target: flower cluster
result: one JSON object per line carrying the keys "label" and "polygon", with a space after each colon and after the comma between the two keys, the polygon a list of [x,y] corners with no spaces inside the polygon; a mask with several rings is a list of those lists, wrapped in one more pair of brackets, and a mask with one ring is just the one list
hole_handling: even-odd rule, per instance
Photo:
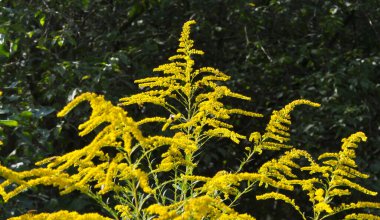
{"label": "flower cluster", "polygon": [[[169,206],[164,206],[157,204],[152,205],[146,210],[153,214],[157,214],[158,216],[155,220],[175,219],[173,220],[188,219],[202,219],[206,218],[211,219],[236,220],[254,220],[255,218],[247,214],[240,214],[235,211],[231,208],[223,203],[221,199],[217,197],[206,196],[200,196],[195,198],[191,198],[186,201],[182,201],[177,204],[173,204]],[[184,208],[179,213],[177,209],[181,206]]]}
{"label": "flower cluster", "polygon": [[55,220],[59,219],[72,220],[111,220],[110,218],[101,216],[99,214],[95,213],[80,214],[76,212],[60,211],[53,213],[46,213],[34,214],[30,213],[26,214],[16,217],[11,218],[8,220]]}
{"label": "flower cluster", "polygon": [[[351,195],[352,189],[371,196],[378,194],[354,182],[355,178],[369,178],[366,174],[360,172],[355,161],[357,144],[367,139],[364,133],[358,132],[342,140],[343,144],[340,151],[336,153],[324,153],[316,160],[305,150],[295,148],[289,144],[290,140],[291,113],[296,106],[303,105],[319,108],[320,104],[304,99],[295,100],[278,111],[274,111],[263,133],[254,130],[248,137],[235,131],[230,119],[235,114],[251,117],[262,117],[261,114],[237,108],[229,108],[222,102],[228,97],[249,101],[249,97],[232,91],[222,83],[230,79],[228,75],[212,67],[195,67],[194,55],[204,55],[203,51],[194,48],[194,41],[190,38],[191,26],[196,22],[192,20],[184,24],[176,55],[169,58],[169,62],[153,69],[159,75],[135,81],[141,89],[140,93],[122,98],[117,106],[106,100],[103,96],[92,93],[81,94],[68,104],[57,116],[63,117],[83,101],[90,104],[92,111],[89,119],[78,127],[80,136],[96,133],[92,141],[82,148],[65,154],[44,159],[36,163],[36,168],[28,171],[16,172],[0,164],[0,196],[5,202],[32,187],[39,185],[47,185],[57,187],[62,195],[77,190],[87,195],[100,204],[109,217],[102,216],[95,213],[82,214],[66,211],[38,214],[28,213],[10,220],[39,219],[113,219],[228,219],[253,220],[254,210],[252,215],[239,213],[234,208],[241,198],[258,187],[263,187],[266,192],[256,196],[257,200],[273,199],[282,201],[294,208],[304,220],[310,217],[315,220],[320,220],[342,212],[346,214],[345,219],[379,219],[380,217],[370,213],[345,213],[354,209],[380,209],[380,203],[361,201],[345,204],[333,199]],[[198,162],[197,154],[201,153],[205,144],[213,137],[224,137],[239,145],[242,139],[253,144],[245,149],[248,151],[237,169],[228,171],[220,171],[211,176],[194,175]],[[136,121],[123,108],[132,104],[143,105],[147,103],[158,105],[167,110],[168,117],[149,117]],[[282,155],[265,162],[254,171],[244,172],[245,166],[250,163],[255,155],[260,155],[265,151],[278,151]],[[312,212],[302,211],[305,207],[292,198],[296,190],[306,192]],[[142,128],[145,123],[158,123],[160,127],[156,134],[144,134]]]}
{"label": "flower cluster", "polygon": [[[260,114],[240,109],[227,109],[220,100],[225,97],[232,97],[245,100],[251,100],[246,96],[232,92],[228,87],[219,85],[219,83],[231,79],[226,74],[212,67],[195,67],[194,55],[203,55],[205,52],[193,48],[194,42],[190,38],[190,27],[196,22],[192,20],[184,24],[179,44],[178,54],[169,58],[170,63],[161,65],[152,71],[163,72],[163,76],[150,77],[134,81],[142,88],[148,88],[149,90],[141,93],[120,99],[121,105],[125,105],[150,103],[160,105],[164,107],[169,111],[170,115],[163,127],[165,131],[167,127],[171,130],[179,130],[187,134],[191,134],[190,138],[194,140],[198,143],[203,142],[209,138],[215,136],[228,138],[237,143],[246,136],[237,133],[232,130],[233,126],[223,120],[229,119],[232,114],[238,114],[253,117],[263,117]],[[181,105],[180,109],[175,104]],[[180,110],[185,108],[185,112]]]}
{"label": "flower cluster", "polygon": [[293,147],[287,144],[290,139],[290,131],[289,133],[291,123],[291,119],[290,114],[296,106],[301,105],[308,105],[314,107],[319,107],[321,104],[313,102],[303,99],[299,99],[301,100],[296,100],[290,103],[280,110],[278,111],[273,111],[269,122],[266,128],[266,132],[262,135],[258,132],[251,133],[249,140],[254,142],[255,145],[253,150],[259,154],[261,154],[263,150],[275,150],[288,149]]}
{"label": "flower cluster", "polygon": [[[367,138],[363,132],[358,132],[342,140],[343,144],[339,153],[324,153],[317,158],[322,164],[315,161],[310,154],[305,151],[297,150],[293,149],[285,153],[280,159],[270,161],[263,165],[260,169],[264,169],[268,176],[273,176],[287,184],[293,187],[297,185],[301,186],[302,190],[306,192],[312,205],[314,215],[313,219],[323,219],[341,212],[352,209],[358,209],[371,208],[380,209],[380,203],[372,202],[363,202],[361,201],[356,203],[335,205],[334,198],[351,195],[350,189],[354,189],[360,192],[373,196],[378,194],[352,181],[354,178],[368,178],[368,175],[362,173],[357,170],[357,165],[355,161],[355,150],[358,146],[357,143],[361,141],[366,141]],[[280,199],[290,204],[302,215],[303,219],[306,219],[305,215],[301,212],[299,207],[289,198],[283,194],[271,192],[257,197],[257,199]],[[291,172],[295,169],[308,172],[310,178],[300,178]],[[293,161],[294,157],[296,159],[305,158],[308,162],[310,166],[300,166]],[[358,214],[351,214],[346,218],[353,218],[353,216],[365,216],[366,213],[360,213]],[[377,219],[368,217],[367,219]]]}

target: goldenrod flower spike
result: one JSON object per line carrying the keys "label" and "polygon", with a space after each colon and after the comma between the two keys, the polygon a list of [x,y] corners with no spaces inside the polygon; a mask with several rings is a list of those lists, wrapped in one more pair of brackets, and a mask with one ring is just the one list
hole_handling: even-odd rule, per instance
{"label": "goldenrod flower spike", "polygon": [[30,213],[26,214],[16,217],[9,218],[8,220],[56,220],[60,219],[71,220],[111,220],[111,218],[105,217],[100,215],[96,213],[80,214],[76,212],[62,211],[57,211],[59,212],[52,213],[48,213],[32,214]]}
{"label": "goldenrod flower spike", "polygon": [[304,220],[305,219],[306,219],[304,215],[301,211],[300,207],[297,205],[296,204],[294,199],[292,199],[285,195],[280,193],[274,192],[269,192],[271,193],[267,193],[260,195],[256,196],[256,199],[259,200],[265,200],[270,199],[281,200],[285,202],[286,203],[290,204],[296,211],[300,213]]}
{"label": "goldenrod flower spike", "polygon": [[126,219],[131,219],[132,217],[131,212],[132,212],[129,206],[127,205],[117,205],[113,208],[119,212],[121,218]]}
{"label": "goldenrod flower spike", "polygon": [[[254,220],[255,218],[247,214],[240,214],[235,211],[231,208],[224,204],[220,198],[216,197],[216,198],[207,195],[191,198],[186,201],[179,202],[168,206],[165,206],[157,204],[152,205],[146,209],[150,214],[156,214],[159,216],[153,219],[158,220],[162,220],[171,219],[175,220],[188,219],[210,219],[239,220]],[[182,213],[177,213],[178,207],[183,206]]]}
{"label": "goldenrod flower spike", "polygon": [[[302,167],[295,162],[303,158],[313,164],[313,160],[311,156],[307,151],[296,149],[291,149],[283,154],[279,159],[273,159],[265,163],[259,168],[258,173],[270,179],[278,185],[275,187],[293,191],[294,187],[293,185],[297,183],[298,177],[293,172],[294,169],[299,169]],[[269,185],[274,185],[273,183]]]}
{"label": "goldenrod flower spike", "polygon": [[[223,121],[229,119],[234,114],[243,115],[251,117],[262,117],[262,115],[257,113],[235,108],[231,109],[226,108],[220,100],[225,97],[231,97],[246,100],[251,98],[231,91],[228,87],[218,84],[218,82],[223,82],[229,80],[230,76],[212,67],[201,67],[196,70],[193,55],[202,55],[204,52],[200,50],[194,49],[194,41],[190,38],[191,26],[196,22],[192,20],[184,23],[179,43],[179,47],[176,55],[170,57],[168,63],[159,66],[152,71],[157,72],[162,72],[160,76],[149,77],[144,79],[135,80],[139,87],[148,90],[137,94],[120,99],[120,105],[126,105],[150,103],[162,106],[170,111],[170,115],[162,127],[163,131],[168,129],[173,130],[178,130],[186,133],[197,142],[201,140],[207,140],[212,137],[223,137],[231,139],[233,142],[238,143],[246,137],[233,131],[233,126],[227,122]],[[165,169],[161,166],[161,170],[167,170],[171,167],[168,162],[169,158],[165,158]],[[144,119],[138,124],[160,119]],[[178,103],[182,105],[182,110],[176,107]]]}
{"label": "goldenrod flower spike", "polygon": [[[357,170],[357,165],[355,161],[356,156],[355,151],[358,142],[362,141],[366,141],[367,138],[363,132],[358,132],[348,137],[341,139],[343,143],[341,149],[338,153],[325,153],[319,156],[318,160],[324,165],[320,165],[312,161],[309,166],[300,167],[302,171],[308,171],[310,175],[317,174],[321,175],[320,177],[312,182],[305,180],[293,181],[293,183],[301,185],[303,190],[308,192],[309,200],[313,203],[314,219],[322,219],[336,214],[343,211],[354,209],[373,208],[380,209],[380,203],[366,202],[361,201],[356,203],[346,204],[342,204],[332,208],[332,202],[335,197],[339,197],[351,195],[351,189],[354,189],[366,194],[373,196],[377,195],[377,192],[372,191],[352,181],[356,178],[368,178],[368,175],[362,173]],[[352,214],[345,217],[349,219],[356,217],[358,219],[364,218],[363,214]],[[373,218],[373,216],[367,215],[368,219],[376,219],[377,217]]]}
{"label": "goldenrod flower spike", "polygon": [[373,214],[361,213],[357,213],[359,214],[353,213],[355,214],[350,214],[345,216],[344,219],[351,220],[380,220],[380,216],[372,215]]}
{"label": "goldenrod flower spike", "polygon": [[[362,173],[357,170],[356,171],[357,165],[355,161],[356,156],[355,151],[358,142],[367,140],[367,138],[363,132],[358,132],[350,136],[350,137],[342,139],[343,144],[339,153],[325,153],[319,156],[319,158],[325,166],[321,166],[324,168],[317,172],[323,171],[322,174],[327,177],[331,177],[330,185],[334,188],[341,186],[352,188],[357,190],[363,193],[368,194],[374,196],[378,193],[369,190],[353,182],[348,179],[363,178],[368,178],[368,175]],[[345,191],[340,191],[340,189],[336,189],[336,190],[332,192],[334,196],[345,195],[350,193]],[[306,166],[303,170],[307,170]],[[311,173],[313,170],[311,168]]]}
{"label": "goldenrod flower spike", "polygon": [[2,196],[5,202],[12,198],[16,196],[27,189],[39,185],[52,185],[56,186],[61,189],[69,187],[73,185],[73,180],[69,179],[67,174],[61,173],[54,170],[43,168],[34,169],[29,171],[17,172],[11,170],[4,167],[0,165],[0,175],[7,179],[0,184],[0,196]]}
{"label": "goldenrod flower spike", "polygon": [[196,24],[195,20],[189,20],[191,21],[187,21],[183,26],[183,27],[180,39],[179,40],[179,49],[177,49],[177,52],[180,53],[184,53],[187,57],[193,54],[198,54],[202,55],[204,52],[200,50],[193,49],[194,41],[190,38],[191,26],[191,25]]}
{"label": "goldenrod flower spike", "polygon": [[292,102],[286,105],[285,107],[278,111],[273,111],[269,123],[267,124],[266,131],[261,137],[261,133],[255,132],[251,133],[249,140],[255,142],[254,150],[260,154],[261,154],[263,150],[275,150],[288,149],[293,147],[287,143],[290,139],[290,133],[289,133],[291,122],[291,118],[290,114],[296,106],[301,105],[308,105],[314,107],[320,107],[320,104],[303,99],[299,99]]}
{"label": "goldenrod flower spike", "polygon": [[[103,195],[111,191],[116,192],[122,190],[122,186],[116,185],[115,182],[119,184],[131,182],[136,182],[137,186],[141,188],[144,193],[151,194],[155,191],[150,188],[148,174],[138,168],[138,164],[130,164],[129,158],[132,152],[132,139],[136,139],[141,147],[150,148],[149,144],[138,128],[139,125],[145,123],[153,121],[164,121],[164,119],[158,118],[151,118],[139,123],[132,120],[122,108],[113,105],[102,96],[91,93],[85,93],[77,97],[62,110],[58,115],[62,117],[83,101],[88,101],[92,108],[92,113],[88,121],[79,125],[80,133],[82,136],[91,132],[104,122],[106,125],[96,136],[91,143],[81,149],[70,152],[64,155],[48,158],[36,163],[36,165],[41,166],[46,165],[46,168],[38,168],[22,172],[15,172],[0,166],[0,175],[8,179],[0,184],[0,194],[3,198],[6,201],[31,187],[39,185],[50,185],[58,187],[61,194],[66,194],[76,190],[89,195]],[[106,147],[112,147],[122,152],[117,154],[112,160],[102,149]],[[67,171],[73,168],[77,172]],[[58,213],[55,215],[60,215],[63,213]],[[68,215],[72,216],[76,213]]]}

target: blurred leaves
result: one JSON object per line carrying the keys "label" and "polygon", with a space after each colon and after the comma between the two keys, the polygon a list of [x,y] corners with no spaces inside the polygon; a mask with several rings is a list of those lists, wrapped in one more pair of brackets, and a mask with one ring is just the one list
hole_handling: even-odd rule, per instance
{"label": "blurred leaves", "polygon": [[3,125],[11,127],[16,127],[18,126],[18,122],[14,120],[0,120],[0,125]]}

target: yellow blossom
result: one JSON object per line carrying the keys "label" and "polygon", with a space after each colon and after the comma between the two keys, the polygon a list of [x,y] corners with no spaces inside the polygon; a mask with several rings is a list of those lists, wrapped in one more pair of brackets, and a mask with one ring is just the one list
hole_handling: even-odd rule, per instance
{"label": "yellow blossom", "polygon": [[72,220],[111,220],[110,218],[102,216],[96,213],[94,213],[80,214],[76,212],[62,211],[57,211],[59,212],[52,213],[48,213],[32,214],[30,213],[26,214],[16,217],[9,218],[9,220],[55,220],[59,219]]}
{"label": "yellow blossom", "polygon": [[257,201],[258,200],[262,200],[271,199],[280,200],[284,201],[284,202],[289,204],[294,207],[297,211],[300,211],[300,207],[297,205],[295,203],[294,199],[291,199],[287,196],[283,194],[274,192],[270,192],[272,193],[267,193],[260,195],[256,196]]}
{"label": "yellow blossom", "polygon": [[[252,220],[256,219],[247,214],[240,214],[235,211],[231,208],[224,204],[220,198],[214,198],[206,195],[198,197],[194,198],[191,198],[186,201],[173,204],[169,206],[164,206],[156,204],[150,206],[147,210],[150,213],[159,215],[153,219],[157,220],[172,219],[176,220],[187,219],[202,219],[206,218],[213,219],[227,219]],[[183,204],[183,212],[180,214],[178,214],[174,211]]]}
{"label": "yellow blossom", "polygon": [[175,203],[175,204],[167,206],[165,206],[158,204],[153,204],[149,206],[146,210],[148,213],[152,214],[156,214],[159,216],[153,219],[157,220],[162,220],[173,219],[178,216],[176,209],[176,208],[182,204],[178,203]]}
{"label": "yellow blossom", "polygon": [[131,215],[131,211],[129,207],[130,206],[124,205],[116,205],[115,207],[115,211],[116,209],[120,214],[121,217],[124,218],[128,219],[132,217]]}
{"label": "yellow blossom", "polygon": [[308,100],[303,99],[299,99],[292,102],[287,105],[279,111],[273,111],[271,118],[266,128],[266,132],[262,136],[257,132],[253,132],[250,136],[250,141],[255,140],[255,148],[254,146],[255,151],[261,154],[263,150],[279,150],[293,147],[290,145],[286,144],[290,139],[290,135],[289,131],[291,123],[291,119],[290,114],[295,107],[299,105],[308,105],[314,107],[319,107],[320,104],[312,102]]}
{"label": "yellow blossom", "polygon": [[158,117],[153,117],[151,118],[145,118],[137,122],[137,125],[141,125],[146,123],[159,122],[165,122],[167,121],[166,118]]}
{"label": "yellow blossom", "polygon": [[359,201],[361,202],[352,203],[348,204],[344,203],[334,209],[334,211],[338,212],[346,210],[355,209],[372,208],[376,209],[380,209],[380,203],[376,202],[365,202]]}
{"label": "yellow blossom", "polygon": [[333,213],[333,211],[330,205],[325,202],[321,202],[317,203],[314,207],[314,211],[317,213],[325,212],[329,213]]}
{"label": "yellow blossom", "polygon": [[225,137],[229,138],[236,143],[238,143],[241,141],[238,139],[245,139],[246,137],[237,133],[226,128],[214,128],[216,129],[209,130],[204,133],[207,135],[213,137]]}
{"label": "yellow blossom", "polygon": [[347,215],[346,215],[344,219],[348,219],[363,220],[380,220],[380,216],[378,216],[370,214],[364,213],[359,213],[357,214],[355,213]]}
{"label": "yellow blossom", "polygon": [[319,202],[322,202],[324,199],[324,190],[320,188],[321,189],[317,189],[315,192],[315,200]]}

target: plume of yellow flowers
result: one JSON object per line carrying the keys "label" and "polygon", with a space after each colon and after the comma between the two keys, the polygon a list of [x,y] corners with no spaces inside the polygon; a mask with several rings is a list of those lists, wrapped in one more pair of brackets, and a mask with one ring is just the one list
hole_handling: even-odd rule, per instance
{"label": "plume of yellow flowers", "polygon": [[[227,109],[220,100],[225,97],[232,97],[245,100],[251,100],[246,96],[232,92],[228,87],[219,85],[219,83],[231,79],[226,74],[212,67],[204,67],[196,68],[193,56],[198,55],[204,55],[203,51],[193,48],[194,42],[190,37],[190,27],[196,22],[192,20],[185,23],[179,41],[179,49],[177,49],[177,54],[169,58],[170,63],[161,65],[152,71],[163,72],[162,76],[150,77],[134,81],[142,88],[149,88],[150,90],[134,95],[120,99],[121,105],[125,105],[151,103],[163,106],[171,113],[162,129],[180,130],[186,134],[191,134],[191,138],[197,143],[201,142],[215,136],[222,137],[226,137],[237,143],[242,139],[246,136],[237,133],[232,130],[233,126],[221,120],[229,119],[232,114],[238,114],[253,117],[263,117],[260,114],[240,109]],[[181,105],[181,108],[176,107],[175,103]]]}
{"label": "plume of yellow flowers", "polygon": [[[372,202],[365,202],[361,201],[356,203],[347,204],[343,204],[333,207],[335,197],[339,197],[351,195],[350,189],[354,189],[360,192],[373,196],[377,195],[377,193],[351,181],[356,178],[368,178],[368,175],[362,173],[357,170],[357,165],[355,161],[355,150],[358,146],[357,143],[361,141],[366,141],[367,138],[363,132],[358,132],[346,138],[342,139],[341,151],[337,153],[324,153],[317,158],[322,162],[322,165],[316,162],[307,152],[293,149],[287,152],[278,160],[273,160],[266,163],[260,168],[259,173],[265,173],[266,175],[275,177],[286,184],[292,185],[292,189],[296,185],[300,185],[303,191],[306,191],[313,208],[313,220],[323,219],[344,211],[354,209],[363,209],[367,208],[380,209],[380,203]],[[295,204],[290,198],[283,194],[275,192],[271,192],[255,197],[258,199],[278,199],[290,204],[299,212],[304,220],[307,217],[300,211],[300,207]],[[375,219],[379,216],[369,215],[365,213],[350,214],[345,217],[348,219]],[[294,168],[300,171],[306,171],[310,174],[310,178],[305,179],[301,179],[291,172]],[[308,166],[300,166],[292,161],[293,158],[298,159],[302,157],[306,158],[310,165]],[[289,156],[294,154],[296,152],[295,157]]]}
{"label": "plume of yellow flowers", "polygon": [[[224,204],[220,198],[205,195],[194,198],[191,198],[186,201],[178,202],[181,204],[173,204],[168,206],[164,206],[157,204],[152,205],[146,210],[150,213],[159,215],[153,219],[157,220],[162,220],[171,219],[175,220],[188,219],[213,219],[236,220],[254,220],[255,218],[247,214],[240,214],[228,206]],[[178,207],[183,207],[180,212],[177,211]]]}
{"label": "plume of yellow flowers", "polygon": [[290,114],[296,106],[301,105],[308,105],[314,107],[318,107],[321,105],[318,103],[312,102],[308,100],[303,99],[299,99],[292,102],[286,105],[285,107],[278,111],[273,111],[272,115],[269,122],[266,127],[266,132],[262,135],[258,132],[254,132],[250,134],[249,140],[254,142],[254,151],[261,155],[263,150],[275,150],[288,149],[293,147],[287,143],[290,139],[290,131],[289,133],[291,122],[291,118]]}
{"label": "plume of yellow flowers", "polygon": [[111,220],[111,218],[105,217],[102,216],[96,213],[78,214],[80,213],[75,212],[61,211],[57,211],[59,212],[51,213],[46,213],[34,214],[30,213],[22,215],[17,217],[9,218],[9,220],[56,220],[60,219],[71,220]]}
{"label": "plume of yellow flowers", "polygon": [[[293,207],[303,219],[321,220],[336,214],[356,209],[380,209],[380,203],[362,201],[338,204],[333,198],[351,195],[351,189],[373,196],[378,194],[354,182],[354,178],[369,178],[366,174],[360,172],[355,161],[357,143],[367,139],[364,133],[358,132],[343,140],[341,150],[337,153],[324,153],[316,160],[305,150],[297,149],[290,145],[291,112],[300,104],[319,108],[320,104],[304,99],[295,100],[279,110],[273,112],[264,132],[253,131],[247,140],[246,135],[236,132],[229,120],[235,114],[251,117],[262,117],[261,114],[237,108],[229,108],[222,101],[225,96],[249,101],[249,97],[232,91],[222,84],[231,77],[212,67],[196,67],[194,57],[205,53],[194,48],[194,41],[190,38],[191,27],[196,22],[192,20],[184,23],[176,54],[170,57],[168,63],[159,66],[153,70],[157,76],[140,79],[135,81],[141,89],[140,93],[122,98],[116,106],[102,96],[92,93],[81,94],[69,103],[58,113],[58,117],[63,117],[83,101],[90,104],[92,111],[88,120],[79,125],[79,135],[96,134],[90,143],[82,148],[65,154],[44,159],[36,163],[36,168],[26,171],[16,172],[0,164],[0,196],[5,202],[32,187],[39,185],[47,185],[57,187],[62,195],[77,190],[89,196],[101,205],[108,217],[93,213],[83,214],[67,211],[60,211],[53,213],[29,213],[9,219],[94,219],[155,219],[159,220],[174,219],[230,219],[251,220],[255,218],[249,214],[240,214],[234,209],[241,197],[259,187],[265,187],[266,192],[256,196],[257,200],[275,199],[280,200]],[[230,171],[220,171],[210,177],[193,174],[198,165],[197,154],[202,152],[202,147],[213,137],[227,138],[238,145],[242,140],[251,141],[252,146],[245,148],[248,152],[242,160],[238,168]],[[148,103],[158,105],[167,110],[167,116],[148,117],[135,121],[122,106],[143,105]],[[253,172],[242,171],[256,155],[260,155],[265,151],[280,151],[281,155],[264,163]],[[305,192],[309,198],[313,213],[309,216],[292,196],[297,188]],[[380,219],[375,214],[363,213],[345,213],[345,219]],[[146,123],[158,123],[160,127],[156,134],[144,135],[142,128]]]}

